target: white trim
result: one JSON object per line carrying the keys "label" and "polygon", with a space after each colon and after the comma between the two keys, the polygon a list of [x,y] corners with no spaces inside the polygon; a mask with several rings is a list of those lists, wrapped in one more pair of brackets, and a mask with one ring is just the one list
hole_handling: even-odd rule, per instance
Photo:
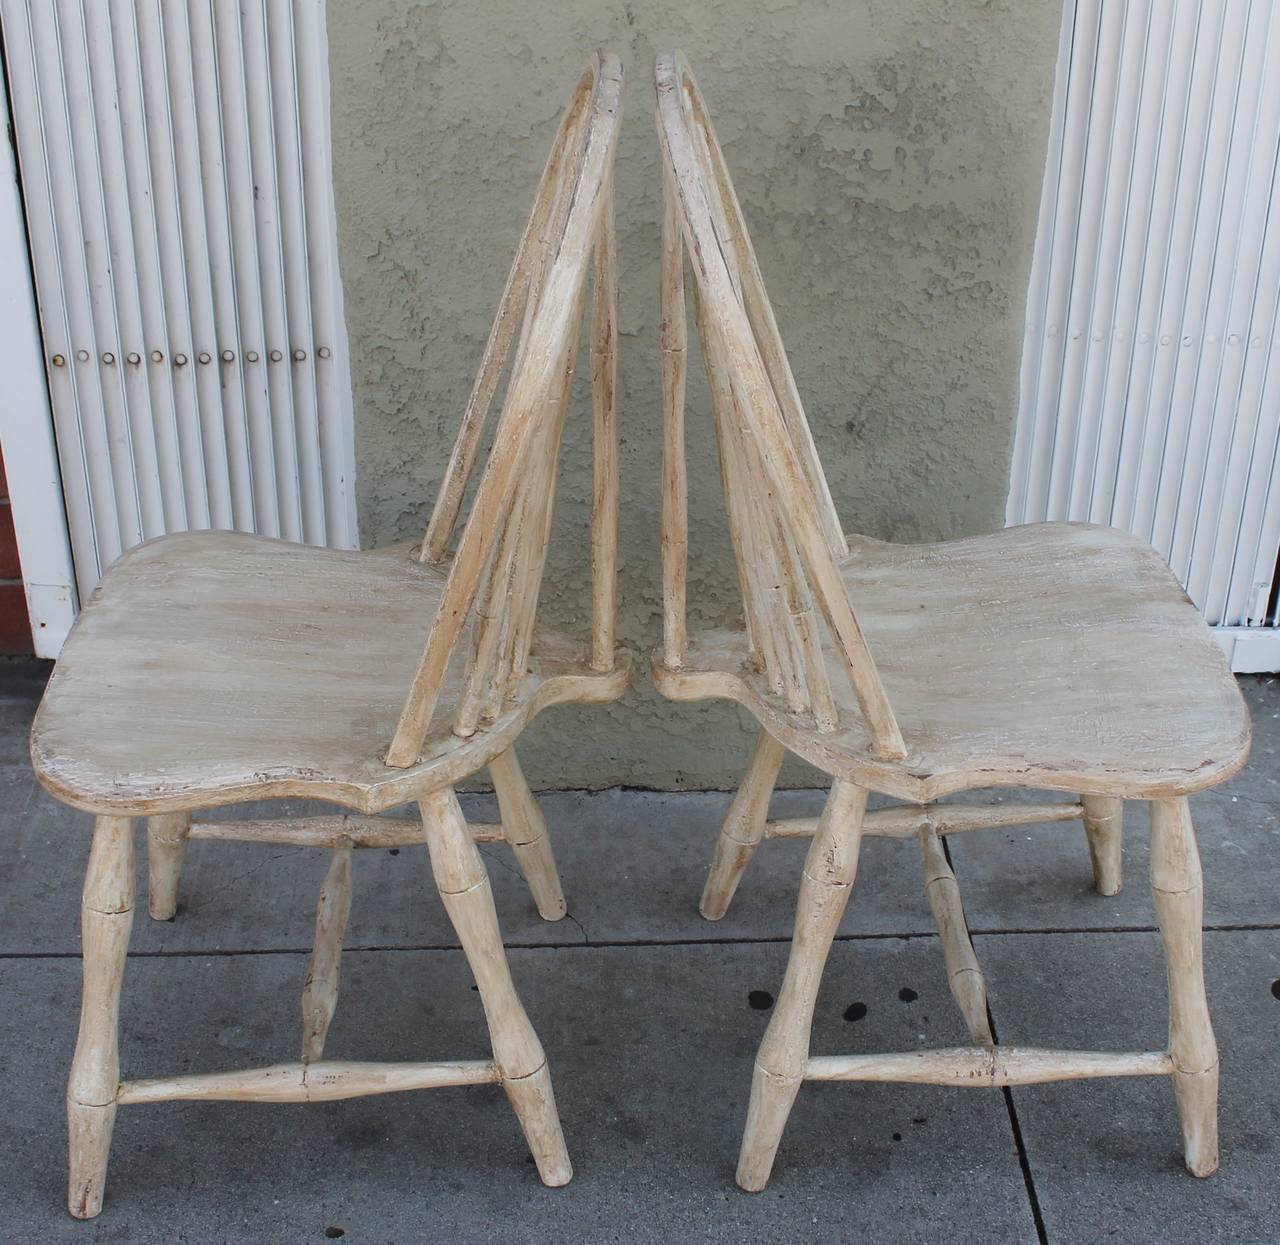
{"label": "white trim", "polygon": [[1236,674],[1255,673],[1268,673],[1280,671],[1280,628],[1270,627],[1219,627],[1211,630],[1226,654],[1233,670]]}
{"label": "white trim", "polygon": [[0,283],[0,375],[5,379],[0,395],[0,444],[3,448],[11,508],[16,534],[35,651],[39,657],[57,657],[76,614],[77,602],[38,315],[35,300],[11,132],[7,97],[0,91],[0,223],[0,270],[10,275]]}

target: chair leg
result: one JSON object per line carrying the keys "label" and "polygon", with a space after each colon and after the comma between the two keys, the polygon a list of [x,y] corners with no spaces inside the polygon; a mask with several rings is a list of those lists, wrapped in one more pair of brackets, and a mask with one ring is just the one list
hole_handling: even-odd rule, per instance
{"label": "chair leg", "polygon": [[1202,1177],[1212,1175],[1219,1166],[1217,1108],[1219,1060],[1205,993],[1202,939],[1203,913],[1202,873],[1187,798],[1152,800],[1152,889],[1167,965],[1170,1001],[1169,1049],[1174,1064],[1173,1081],[1182,1129],[1186,1167],[1192,1174]]}
{"label": "chair leg", "polygon": [[1123,848],[1123,799],[1095,796],[1082,796],[1085,826],[1096,889],[1099,894],[1112,897],[1121,891],[1123,880],[1122,852]]}
{"label": "chair leg", "polygon": [[304,1063],[319,1061],[322,1057],[328,1030],[336,1010],[340,986],[343,943],[352,901],[352,842],[348,838],[335,848],[321,889],[317,907],[313,948],[302,996],[302,1031],[301,1058]]}
{"label": "chair leg", "polygon": [[510,845],[528,885],[541,917],[549,922],[559,920],[565,916],[567,908],[545,820],[527,784],[513,747],[494,758],[488,765],[497,797],[504,840]]}
{"label": "chair leg", "polygon": [[190,828],[190,813],[173,813],[152,816],[147,820],[149,886],[148,891],[149,916],[155,920],[172,920],[176,913],[180,879]]}
{"label": "chair leg", "polygon": [[135,867],[133,818],[105,816],[97,818],[82,898],[83,995],[78,1035],[67,1091],[69,1143],[68,1209],[75,1218],[88,1219],[100,1214],[119,1083],[118,1030],[119,999],[135,903]]}
{"label": "chair leg", "polygon": [[756,1058],[748,1113],[737,1172],[737,1183],[745,1190],[756,1192],[766,1187],[785,1124],[805,1073],[814,1008],[823,970],[855,877],[867,797],[866,790],[848,782],[835,781],[808,854],[802,875],[790,956],[778,1000]]}
{"label": "chair leg", "polygon": [[488,876],[451,787],[426,796],[420,804],[435,881],[475,978],[490,1032],[495,1063],[545,1185],[565,1185],[573,1176],[554,1100],[545,1053],[515,991],[499,929]]}
{"label": "chair leg", "polygon": [[719,832],[712,862],[700,903],[700,913],[706,920],[719,920],[724,916],[742,877],[764,834],[769,802],[785,752],[783,745],[762,729],[759,734],[750,763]]}

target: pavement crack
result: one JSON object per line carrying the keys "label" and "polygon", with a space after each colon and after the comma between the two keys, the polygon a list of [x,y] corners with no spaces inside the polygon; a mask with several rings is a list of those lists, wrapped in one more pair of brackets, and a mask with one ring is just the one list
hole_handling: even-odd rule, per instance
{"label": "pavement crack", "polygon": [[582,937],[582,945],[590,945],[591,941],[584,926],[581,921],[570,912],[566,910],[565,919],[572,922],[579,931]]}
{"label": "pavement crack", "polygon": [[523,880],[523,874],[505,858],[505,854],[499,853],[481,846],[478,850],[484,859],[491,861],[506,871]]}
{"label": "pavement crack", "polygon": [[190,913],[201,911],[220,895],[239,884],[243,880],[278,860],[297,855],[310,849],[300,847],[273,854],[245,871],[234,876],[211,892],[200,901],[191,905],[187,910]]}

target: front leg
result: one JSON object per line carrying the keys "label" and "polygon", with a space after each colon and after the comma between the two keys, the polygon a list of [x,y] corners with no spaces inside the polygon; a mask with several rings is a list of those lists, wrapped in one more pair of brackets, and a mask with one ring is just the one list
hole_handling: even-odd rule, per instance
{"label": "front leg", "polygon": [[1209,1016],[1203,969],[1203,891],[1201,865],[1186,797],[1152,801],[1152,889],[1166,958],[1170,1003],[1169,1050],[1174,1063],[1173,1080],[1182,1129],[1186,1167],[1192,1174],[1202,1177],[1212,1175],[1219,1166],[1217,1104],[1219,1072],[1218,1051]]}
{"label": "front leg", "polygon": [[105,815],[97,818],[82,898],[83,995],[78,1036],[68,1085],[69,1171],[68,1209],[75,1218],[88,1219],[100,1214],[119,1083],[118,1030],[119,1000],[135,903],[134,819]]}
{"label": "front leg", "polygon": [[822,815],[803,870],[790,955],[778,1001],[756,1058],[749,1108],[737,1172],[737,1183],[747,1191],[760,1192],[767,1184],[780,1139],[806,1069],[814,1008],[826,960],[851,892],[859,854],[867,796],[866,789],[836,779]]}
{"label": "front leg", "polygon": [[435,881],[474,976],[489,1027],[495,1063],[545,1185],[566,1185],[572,1174],[554,1098],[545,1052],[516,992],[499,929],[489,878],[451,787],[422,798],[420,804]]}

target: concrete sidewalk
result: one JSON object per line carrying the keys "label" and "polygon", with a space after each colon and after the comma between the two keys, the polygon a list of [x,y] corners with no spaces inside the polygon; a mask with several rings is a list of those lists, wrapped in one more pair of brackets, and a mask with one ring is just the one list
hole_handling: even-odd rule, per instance
{"label": "concrete sidewalk", "polygon": [[[724,921],[702,922],[695,907],[726,794],[549,792],[539,797],[552,830],[571,915],[553,926],[540,921],[506,848],[485,846],[516,983],[547,1049],[576,1176],[565,1190],[541,1187],[503,1094],[495,1088],[454,1089],[310,1106],[172,1104],[120,1110],[102,1217],[80,1224],[66,1216],[63,1096],[78,1010],[78,899],[91,823],[41,792],[29,771],[25,738],[48,666],[19,662],[0,665],[0,998],[0,1063],[10,1095],[8,1135],[0,1156],[0,1240],[19,1242],[413,1242],[672,1241],[1081,1242],[1266,1242],[1280,1235],[1280,857],[1280,679],[1244,679],[1256,726],[1253,758],[1241,776],[1193,802],[1206,876],[1206,952],[1211,1004],[1222,1053],[1222,1172],[1206,1182],[1184,1174],[1171,1087],[1163,1080],[1101,1081],[977,1093],[909,1086],[810,1085],[801,1092],[767,1192],[747,1196],[732,1184],[753,1059],[784,967],[803,842],[765,844]],[[1082,829],[1070,824],[957,836],[951,847],[1001,1041],[1098,1048],[1159,1048],[1164,1040],[1166,987],[1148,888],[1145,808],[1136,805],[1126,821],[1126,890],[1112,900],[1093,893]],[[136,921],[122,1009],[122,1073],[130,1077],[296,1059],[299,1003],[325,853],[209,842],[191,845],[176,922]],[[419,852],[359,852],[341,999],[326,1052],[337,1058],[485,1057],[488,1047],[472,982]],[[813,1050],[832,1053],[961,1043],[966,1035],[949,996],[913,844],[870,840],[818,1003]],[[781,816],[817,811],[824,793],[798,790],[774,798]],[[490,797],[467,796],[468,817],[493,819]]]}

